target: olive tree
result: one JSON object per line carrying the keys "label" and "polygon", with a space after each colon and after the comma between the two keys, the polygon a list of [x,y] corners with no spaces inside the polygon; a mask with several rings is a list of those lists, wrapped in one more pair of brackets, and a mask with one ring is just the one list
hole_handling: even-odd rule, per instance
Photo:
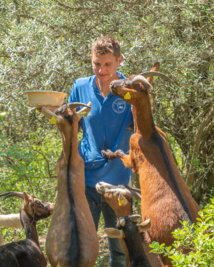
{"label": "olive tree", "polygon": [[[167,83],[159,78],[155,80],[154,90],[150,92],[153,100],[153,112],[156,123],[167,134],[180,170],[186,182],[198,200],[209,190],[214,186],[213,161],[213,91],[214,83],[213,52],[214,26],[213,5],[211,1],[196,1],[192,0],[182,1],[142,1],[138,0],[128,1],[123,0],[119,1],[106,0],[99,2],[95,0],[89,1],[76,0],[58,1],[38,0],[2,0],[0,6],[0,21],[2,26],[0,30],[0,102],[1,123],[0,134],[2,141],[2,151],[0,155],[2,162],[0,168],[12,171],[15,176],[14,170],[21,165],[23,170],[18,172],[21,180],[25,169],[31,165],[30,174],[34,168],[34,176],[50,177],[56,177],[55,163],[60,143],[57,138],[56,130],[33,108],[28,108],[25,92],[29,90],[46,90],[63,91],[69,95],[73,81],[78,77],[92,75],[90,54],[91,44],[96,38],[102,35],[111,34],[120,41],[124,58],[120,70],[127,76],[149,70],[156,61],[160,62],[161,70],[172,79],[173,83]],[[29,151],[29,161],[23,162],[23,155],[20,151]],[[20,152],[14,159],[13,150]],[[51,147],[50,140],[56,142]],[[39,167],[42,166],[42,172]]]}

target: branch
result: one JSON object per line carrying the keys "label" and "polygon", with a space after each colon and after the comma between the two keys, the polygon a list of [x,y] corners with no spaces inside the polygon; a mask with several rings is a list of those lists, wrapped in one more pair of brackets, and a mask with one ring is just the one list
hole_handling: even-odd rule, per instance
{"label": "branch", "polygon": [[45,21],[40,20],[35,17],[27,15],[21,14],[18,16],[29,19],[34,19],[35,21],[35,19],[39,22],[53,29],[55,29],[55,26],[50,25]]}
{"label": "branch", "polygon": [[59,6],[61,6],[65,8],[66,9],[67,9],[75,11],[79,11],[83,9],[82,7],[80,8],[74,8],[70,6],[59,1],[57,1]]}
{"label": "branch", "polygon": [[50,169],[50,164],[47,158],[42,151],[42,149],[39,150],[35,148],[31,147],[31,149],[32,149],[37,152],[37,153],[42,155],[47,165],[47,171],[50,179],[51,178],[56,178],[54,177],[56,176],[52,177]]}
{"label": "branch", "polygon": [[[21,170],[18,164],[16,164],[16,162],[11,158],[7,156],[5,156],[5,157],[9,163],[10,165],[14,165],[18,170]],[[32,184],[28,177],[25,173],[22,173],[22,176],[24,176],[24,178],[28,181],[29,185],[31,188],[32,192],[34,192]]]}

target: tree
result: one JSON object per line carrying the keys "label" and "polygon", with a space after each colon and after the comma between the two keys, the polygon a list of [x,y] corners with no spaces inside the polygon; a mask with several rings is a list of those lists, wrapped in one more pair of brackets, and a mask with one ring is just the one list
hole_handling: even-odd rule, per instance
{"label": "tree", "polygon": [[[5,179],[12,174],[17,175],[16,167],[23,166],[19,174],[19,179],[23,179],[24,170],[30,166],[29,177],[56,177],[55,162],[59,152],[56,148],[60,147],[60,143],[56,140],[56,147],[52,147],[48,141],[53,139],[50,129],[51,125],[33,108],[27,107],[27,101],[24,92],[30,90],[55,90],[69,93],[73,82],[77,77],[92,75],[92,71],[90,59],[90,45],[99,35],[112,34],[121,42],[124,61],[120,70],[127,76],[149,70],[155,61],[159,61],[161,65],[161,71],[171,77],[175,82],[171,84],[167,84],[159,78],[155,81],[155,88],[151,93],[153,101],[153,112],[156,122],[167,134],[183,177],[199,202],[203,195],[214,186],[213,159],[214,148],[213,143],[213,77],[214,73],[213,62],[213,29],[214,21],[212,1],[196,1],[192,0],[182,1],[148,1],[144,0],[122,1],[105,0],[101,2],[95,1],[69,0],[65,1],[31,0],[2,0],[0,7],[1,16],[0,41],[0,93],[1,97],[0,112],[6,114],[1,119],[0,133],[2,142],[0,155],[2,162],[0,167],[5,174]],[[51,185],[53,181],[49,179],[47,183]],[[24,151],[28,157],[23,158]],[[18,151],[16,158],[14,151]]]}

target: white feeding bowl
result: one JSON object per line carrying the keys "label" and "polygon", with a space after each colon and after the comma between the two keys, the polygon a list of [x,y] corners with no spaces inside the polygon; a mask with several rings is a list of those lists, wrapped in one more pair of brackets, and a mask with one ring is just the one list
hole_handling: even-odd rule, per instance
{"label": "white feeding bowl", "polygon": [[47,91],[35,90],[31,90],[33,91],[28,91],[24,93],[27,94],[29,107],[30,106],[33,107],[40,107],[55,108],[59,107],[63,104],[65,96],[67,96],[67,94],[65,93],[54,91]]}

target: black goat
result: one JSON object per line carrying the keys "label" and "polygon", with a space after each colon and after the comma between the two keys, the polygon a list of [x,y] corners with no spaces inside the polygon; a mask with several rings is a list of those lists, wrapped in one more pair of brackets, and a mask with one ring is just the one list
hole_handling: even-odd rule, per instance
{"label": "black goat", "polygon": [[126,244],[129,253],[130,263],[130,267],[151,267],[151,266],[145,253],[142,244],[142,238],[140,233],[146,231],[149,227],[150,229],[151,224],[149,219],[143,222],[142,224],[138,225],[136,224],[138,219],[142,217],[139,215],[128,215],[130,216],[125,216],[118,219],[117,226],[118,229],[110,228],[106,228],[105,231],[109,237],[114,238],[123,238]]}
{"label": "black goat", "polygon": [[4,199],[15,196],[19,197],[24,199],[24,203],[22,203],[20,210],[20,220],[25,230],[26,238],[25,240],[21,240],[17,242],[8,243],[0,247],[0,267],[45,267],[47,264],[45,257],[41,250],[39,245],[37,232],[36,227],[36,222],[44,218],[48,217],[52,214],[54,207],[54,203],[43,202],[37,198],[33,196],[29,195],[24,192],[23,193],[17,192],[8,192],[0,195],[0,197],[4,195]]}

